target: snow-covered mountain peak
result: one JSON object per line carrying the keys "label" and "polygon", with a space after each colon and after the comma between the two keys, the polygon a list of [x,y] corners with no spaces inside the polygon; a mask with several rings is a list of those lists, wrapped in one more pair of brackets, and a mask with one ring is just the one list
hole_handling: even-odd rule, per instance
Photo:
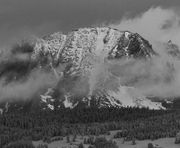
{"label": "snow-covered mountain peak", "polygon": [[32,57],[40,62],[42,61],[42,57],[44,57],[48,60],[54,64],[65,63],[69,65],[69,69],[66,74],[72,74],[76,73],[80,70],[86,73],[91,66],[93,62],[102,59],[112,59],[116,58],[116,59],[125,57],[126,58],[134,57],[135,58],[150,57],[154,52],[151,45],[137,33],[133,33],[126,31],[119,31],[119,30],[106,27],[98,28],[82,28],[71,32],[66,35],[59,32],[54,34],[50,35],[38,40],[35,46],[34,55],[33,53]]}
{"label": "snow-covered mountain peak", "polygon": [[42,109],[47,109],[54,110],[63,106],[72,108],[77,106],[82,102],[88,106],[94,104],[100,107],[125,107],[129,106],[140,107],[148,107],[152,109],[163,109],[161,103],[152,102],[140,93],[134,88],[120,83],[121,76],[115,75],[119,67],[116,67],[113,62],[118,62],[127,61],[131,59],[135,60],[140,59],[150,59],[155,53],[150,43],[137,33],[133,33],[129,31],[119,31],[119,30],[107,27],[97,27],[95,28],[81,28],[65,34],[59,32],[37,39],[31,59],[37,62],[40,68],[46,67],[50,67],[50,70],[54,73],[57,80],[57,84],[53,88],[49,88],[46,93],[40,95],[40,102]]}
{"label": "snow-covered mountain peak", "polygon": [[[135,88],[130,88],[126,86],[121,86],[119,79],[110,72],[108,67],[112,60],[131,59],[150,58],[155,53],[148,41],[146,40],[138,34],[127,31],[119,31],[119,30],[107,27],[98,27],[94,28],[81,28],[65,34],[58,32],[38,40],[35,46],[34,53],[32,57],[39,62],[41,66],[42,62],[44,65],[44,57],[46,62],[56,68],[60,65],[65,64],[65,68],[63,72],[65,78],[67,79],[75,77],[79,77],[81,82],[83,78],[83,85],[86,86],[84,83],[88,83],[88,92],[86,95],[74,100],[74,97],[71,90],[66,90],[63,102],[64,106],[73,107],[77,105],[79,101],[84,101],[89,105],[91,100],[95,99],[99,106],[114,106],[118,107],[123,106],[130,106],[147,107],[151,108],[158,109],[162,108],[161,104],[152,102],[142,95],[136,92]],[[48,92],[40,97],[42,97],[42,102],[49,104],[47,107],[52,109],[53,102],[52,92]],[[111,86],[108,82],[113,81],[115,82],[115,86]],[[72,81],[71,87],[80,87],[77,85],[73,85]]]}
{"label": "snow-covered mountain peak", "polygon": [[175,57],[179,59],[180,59],[180,50],[179,46],[175,44],[174,44],[170,39],[166,45],[166,52],[173,57]]}

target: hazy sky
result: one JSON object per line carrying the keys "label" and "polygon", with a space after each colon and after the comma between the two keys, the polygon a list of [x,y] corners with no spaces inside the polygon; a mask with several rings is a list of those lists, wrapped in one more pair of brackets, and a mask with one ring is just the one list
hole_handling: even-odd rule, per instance
{"label": "hazy sky", "polygon": [[[0,0],[0,47],[7,45],[11,42],[16,40],[20,38],[26,37],[30,35],[35,35],[39,36],[44,35],[57,31],[61,31],[65,32],[71,30],[75,28],[92,26],[93,25],[99,25],[103,23],[111,23],[118,22],[124,17],[133,19],[134,17],[138,17],[142,15],[151,8],[157,7],[161,7],[163,9],[172,9],[178,13],[178,9],[180,9],[180,0]],[[168,27],[172,23],[167,24],[163,27]]]}

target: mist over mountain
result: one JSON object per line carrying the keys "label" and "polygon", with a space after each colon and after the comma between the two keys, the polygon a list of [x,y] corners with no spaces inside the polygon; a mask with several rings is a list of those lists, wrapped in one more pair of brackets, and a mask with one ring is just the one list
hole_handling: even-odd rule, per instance
{"label": "mist over mountain", "polygon": [[179,148],[180,140],[180,26],[180,0],[30,0],[0,0],[0,122],[0,148],[85,148],[127,148],[132,147],[143,148],[147,147],[158,148]]}
{"label": "mist over mountain", "polygon": [[10,102],[12,103],[21,101],[30,102],[35,100],[42,110],[48,109],[52,110],[64,107],[68,107],[72,108],[77,106],[82,103],[86,106],[111,107],[126,107],[130,106],[141,107],[148,107],[151,109],[165,109],[160,102],[149,99],[150,98],[158,97],[160,99],[173,99],[180,96],[177,90],[179,85],[179,47],[171,42],[155,44],[158,50],[154,50],[153,45],[137,33],[132,33],[128,31],[120,31],[116,29],[106,27],[96,28],[82,28],[65,34],[58,32],[39,39],[31,43],[24,42],[13,47],[11,51],[1,53],[1,81],[0,85],[1,99],[1,103]]}

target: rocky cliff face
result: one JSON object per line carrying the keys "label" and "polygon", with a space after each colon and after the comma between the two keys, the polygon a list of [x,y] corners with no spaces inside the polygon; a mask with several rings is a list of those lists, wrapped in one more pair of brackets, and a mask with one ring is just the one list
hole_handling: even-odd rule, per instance
{"label": "rocky cliff face", "polygon": [[149,57],[155,53],[152,48],[148,41],[141,37],[139,34],[126,31],[120,31],[115,29],[109,28],[84,28],[69,33],[66,35],[58,32],[38,40],[35,47],[33,58],[40,61],[40,57],[48,57],[50,61],[57,64],[62,63],[73,63],[72,67],[81,68],[80,65],[86,66],[82,64],[90,55],[98,57],[107,58],[115,58],[119,59],[123,57],[145,58]]}
{"label": "rocky cliff face", "polygon": [[180,59],[180,51],[179,47],[170,40],[169,40],[166,47],[168,47],[166,49],[167,53],[173,57],[175,57],[179,59]]}
{"label": "rocky cliff face", "polygon": [[148,107],[151,109],[163,109],[161,103],[153,102],[140,93],[132,86],[121,84],[120,80],[121,76],[116,74],[117,68],[120,72],[119,66],[116,67],[116,63],[120,64],[129,59],[138,60],[140,59],[147,60],[156,54],[149,42],[138,34],[127,31],[121,31],[106,27],[101,28],[82,28],[71,32],[67,34],[65,34],[58,32],[44,37],[36,41],[33,52],[31,56],[32,61],[38,62],[38,68],[42,68],[47,67],[54,73],[57,80],[57,84],[53,88],[49,88],[45,94],[40,95],[40,106],[44,109],[54,110],[63,106],[72,108],[81,104],[88,106],[94,105],[100,107],[125,107],[129,106],[136,107]]}
{"label": "rocky cliff face", "polygon": [[[51,65],[58,80],[63,74],[63,79],[67,79],[64,83],[68,84],[68,88],[63,91],[64,98],[61,100],[65,107],[73,107],[77,105],[81,102],[85,103],[86,105],[95,104],[101,107],[114,106],[118,107],[127,106],[148,107],[152,109],[158,109],[162,108],[161,104],[152,102],[142,95],[137,92],[135,88],[121,85],[117,76],[112,73],[109,69],[109,65],[115,60],[134,59],[148,59],[152,56],[156,54],[147,40],[146,40],[136,33],[132,33],[128,31],[120,31],[115,29],[109,28],[82,28],[69,33],[65,35],[61,33],[55,33],[38,40],[35,46],[34,52],[32,56],[34,60],[38,61],[40,66],[43,66],[45,62]],[[46,95],[41,95],[42,101],[43,104],[47,104],[46,107],[53,109],[54,100],[52,91],[47,91]],[[59,72],[58,67],[64,65],[64,69]],[[61,87],[60,83],[56,88]],[[73,88],[69,89],[69,85]],[[75,87],[81,87],[76,89]],[[110,83],[113,82],[113,85]],[[80,83],[78,82],[83,81]]]}

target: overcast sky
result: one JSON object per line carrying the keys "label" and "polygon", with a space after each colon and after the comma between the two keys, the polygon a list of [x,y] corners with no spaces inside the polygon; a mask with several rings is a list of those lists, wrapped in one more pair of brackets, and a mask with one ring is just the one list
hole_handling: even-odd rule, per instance
{"label": "overcast sky", "polygon": [[[61,31],[66,32],[76,28],[83,27],[87,27],[91,26],[105,24],[103,23],[111,24],[122,21],[120,20],[125,17],[131,19],[136,18],[141,16],[151,8],[161,7],[163,9],[169,9],[173,10],[178,13],[178,9],[180,9],[180,0],[0,0],[0,47],[4,46],[9,45],[9,43],[18,39],[26,37],[30,35],[34,35],[38,36],[45,35],[48,33],[52,33],[57,31]],[[172,23],[167,23],[164,27],[168,27]]]}

